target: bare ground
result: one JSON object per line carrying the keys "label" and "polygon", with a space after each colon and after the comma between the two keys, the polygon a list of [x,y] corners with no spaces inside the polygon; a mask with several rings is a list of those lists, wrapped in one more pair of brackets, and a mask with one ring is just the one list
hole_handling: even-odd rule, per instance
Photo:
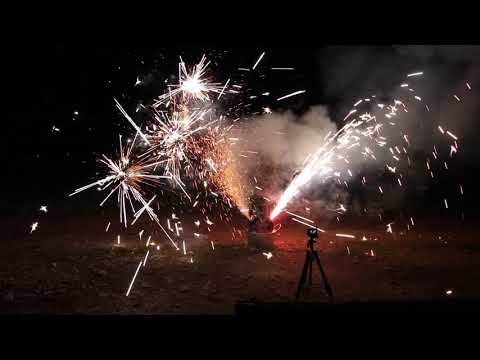
{"label": "bare ground", "polygon": [[[37,231],[29,235],[29,218],[3,218],[1,226],[4,230],[0,245],[0,314],[7,314],[231,314],[237,301],[292,301],[304,259],[306,237],[303,225],[286,221],[270,260],[261,252],[248,249],[244,240],[232,240],[228,232],[212,232],[208,240],[188,247],[186,257],[181,248],[178,252],[156,232],[151,239],[156,245],[151,247],[146,265],[141,267],[128,298],[125,293],[138,265],[146,256],[145,240],[153,227],[146,228],[141,242],[138,235],[139,227],[122,232],[120,246],[116,245],[117,232],[112,229],[105,233],[105,219],[93,217],[69,218],[49,215],[42,218]],[[463,298],[480,298],[480,244],[475,228],[465,223],[416,219],[417,225],[409,232],[394,227],[394,235],[386,233],[384,225],[367,225],[360,219],[353,219],[345,224],[330,224],[319,242],[320,256],[333,288],[336,302],[380,300]],[[314,273],[314,287],[304,301],[327,301],[318,274]],[[338,238],[334,233],[354,234],[356,239]],[[214,241],[215,250],[211,247],[210,240]],[[364,235],[368,241],[360,240]]]}

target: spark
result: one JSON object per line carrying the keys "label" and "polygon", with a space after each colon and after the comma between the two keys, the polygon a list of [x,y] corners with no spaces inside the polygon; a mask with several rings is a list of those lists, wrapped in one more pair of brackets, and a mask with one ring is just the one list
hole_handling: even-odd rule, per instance
{"label": "spark", "polygon": [[446,209],[448,209],[448,203],[446,198],[445,197],[444,202]]}
{"label": "spark", "polygon": [[449,131],[446,131],[447,134],[455,140],[458,140],[458,138],[453,134]]}
{"label": "spark", "polygon": [[47,211],[47,206],[46,205],[42,205],[39,210],[39,211],[43,211],[43,212],[47,213],[48,209]]}
{"label": "spark", "polygon": [[471,91],[471,87],[469,83],[467,81],[466,85],[469,91],[470,89]]}
{"label": "spark", "polygon": [[294,92],[281,97],[276,99],[278,101],[291,97],[293,97],[293,96],[301,94],[306,92],[306,90],[300,90],[295,92]]}
{"label": "spark", "polygon": [[106,228],[105,231],[106,232],[108,232],[109,228],[111,224],[110,220],[109,223],[108,223]]}
{"label": "spark", "polygon": [[460,99],[457,95],[453,95],[453,96],[458,102],[462,101]]}
{"label": "spark", "polygon": [[324,230],[314,226],[311,224],[303,222],[301,220],[294,218],[292,218],[292,220],[304,225],[308,227],[310,227],[314,228],[319,231],[324,233],[326,231]]}
{"label": "spark", "polygon": [[451,290],[446,290],[445,294],[446,292],[446,295],[452,295],[453,293],[453,291]]}
{"label": "spark", "polygon": [[34,233],[32,232],[35,231],[38,227],[38,222],[34,222],[30,227],[31,229],[30,233]]}
{"label": "spark", "polygon": [[357,110],[353,109],[355,110],[352,110],[347,114],[343,120],[345,121],[349,116],[357,112]]}
{"label": "spark", "polygon": [[139,79],[139,76],[137,76],[136,81],[134,87],[135,87],[143,82]]}
{"label": "spark", "polygon": [[386,225],[387,229],[386,232],[389,233],[393,233],[392,229],[392,225],[393,223],[393,222]]}
{"label": "spark", "polygon": [[294,68],[288,67],[272,67],[271,70],[277,70],[292,71],[294,70]]}
{"label": "spark", "polygon": [[117,235],[117,245],[120,245],[120,235]]}
{"label": "spark", "polygon": [[334,234],[338,237],[351,238],[355,238],[355,237],[354,235],[344,234]]}
{"label": "spark", "polygon": [[265,257],[266,255],[267,260],[268,260],[273,257],[272,253],[270,252],[266,253],[264,252],[262,253]]}
{"label": "spark", "polygon": [[126,294],[127,298],[128,297],[130,293],[132,287],[137,275],[142,264],[142,262],[141,260],[132,279]]}
{"label": "spark", "polygon": [[221,90],[217,99],[218,101],[223,94],[225,89],[228,85],[230,81],[230,80],[229,78]]}
{"label": "spark", "polygon": [[212,250],[215,250],[214,243],[212,240],[211,243]]}
{"label": "spark", "polygon": [[453,154],[456,153],[457,153],[457,149],[452,145],[451,144],[450,151],[450,156],[451,158]]}
{"label": "spark", "polygon": [[144,268],[149,254],[150,249],[149,251],[148,249],[143,262],[143,266]]}
{"label": "spark", "polygon": [[293,213],[286,210],[285,211],[285,212],[293,216],[301,219],[311,223],[314,223],[314,221],[301,216]]}
{"label": "spark", "polygon": [[264,57],[265,53],[266,52],[263,52],[258,59],[254,65],[252,69],[252,70],[256,70],[255,69],[262,59]]}
{"label": "spark", "polygon": [[[147,210],[147,214],[149,215],[151,219],[153,219],[158,222],[158,218],[157,217],[153,212],[153,211],[150,206],[150,205],[156,197],[156,195],[154,195],[151,200],[143,204],[145,205],[134,214],[134,219],[131,224],[133,225],[145,210]],[[140,237],[141,239],[141,235],[140,233]],[[142,232],[143,234],[143,229]]]}
{"label": "spark", "polygon": [[117,107],[123,115],[129,122],[134,128],[137,132],[148,145],[151,145],[147,138],[146,137],[141,130],[132,119],[126,112],[120,104],[115,98],[114,100],[115,102]]}
{"label": "spark", "polygon": [[417,72],[409,74],[408,73],[407,77],[419,76],[423,75],[423,72]]}

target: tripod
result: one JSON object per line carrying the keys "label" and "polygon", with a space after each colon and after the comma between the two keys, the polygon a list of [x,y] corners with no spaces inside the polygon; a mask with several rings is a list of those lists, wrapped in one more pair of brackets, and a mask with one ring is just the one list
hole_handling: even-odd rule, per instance
{"label": "tripod", "polygon": [[[309,237],[308,243],[308,247],[306,251],[306,256],[305,261],[299,283],[297,289],[296,294],[295,301],[297,301],[305,285],[308,289],[312,284],[312,271],[314,259],[315,259],[321,274],[324,284],[325,289],[332,302],[333,298],[333,293],[327,278],[320,261],[320,258],[314,246],[316,241],[315,238],[318,238],[317,229],[309,229],[307,233]],[[307,277],[308,275],[308,282],[306,285]]]}

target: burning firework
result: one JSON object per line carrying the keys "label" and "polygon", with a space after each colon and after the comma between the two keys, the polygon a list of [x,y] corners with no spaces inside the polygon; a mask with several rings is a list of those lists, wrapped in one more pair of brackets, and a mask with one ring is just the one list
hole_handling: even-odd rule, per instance
{"label": "burning firework", "polygon": [[150,137],[152,146],[143,156],[153,155],[157,160],[156,165],[162,164],[164,169],[164,175],[172,175],[176,184],[184,185],[181,179],[182,168],[185,171],[192,167],[191,162],[198,151],[199,141],[203,138],[204,134],[218,120],[209,121],[205,123],[205,117],[209,111],[195,111],[190,113],[186,108],[183,112],[174,112],[170,115],[165,112],[158,112],[154,110],[154,118],[156,122],[152,127]]}
{"label": "burning firework", "polygon": [[189,71],[184,61],[180,57],[179,70],[179,84],[171,86],[169,92],[160,96],[158,100],[154,103],[154,107],[158,107],[163,104],[170,101],[179,94],[182,94],[182,102],[187,102],[190,100],[199,100],[203,102],[210,100],[209,94],[214,93],[222,94],[229,81],[223,86],[219,83],[211,82],[207,74],[207,68],[210,62],[206,62],[206,58],[204,54],[199,63],[193,66]]}
{"label": "burning firework", "polygon": [[[347,181],[354,176],[349,168],[350,161],[359,161],[351,158],[360,152],[364,159],[361,161],[375,161],[379,158],[392,159],[384,165],[392,174],[399,174],[396,180],[401,188],[403,175],[396,169],[402,160],[407,161],[409,166],[412,164],[407,150],[411,144],[408,135],[399,123],[399,131],[394,132],[395,136],[388,137],[387,133],[393,128],[397,127],[397,123],[392,120],[399,118],[401,113],[409,113],[405,101],[395,100],[390,104],[380,103],[373,95],[372,98],[362,99],[356,102],[344,119],[347,123],[334,134],[328,134],[323,144],[312,154],[307,158],[305,166],[291,182],[279,198],[275,207],[270,216],[271,220],[275,219],[286,207],[290,201],[299,195],[303,188],[309,184],[314,177],[324,180],[334,177],[339,184],[344,184],[348,187]],[[377,109],[379,113],[373,113],[369,110],[355,117],[359,112],[358,108],[361,103]],[[441,132],[451,137],[455,142],[458,138],[454,134],[439,127]],[[423,75],[423,71],[407,75],[407,77]],[[413,99],[421,102],[420,96],[414,95]],[[449,153],[456,152],[457,146],[452,145],[453,150]],[[347,180],[342,179],[342,175],[348,175]],[[402,84],[400,88],[407,88],[408,85]],[[383,189],[379,185],[379,190],[383,195]],[[402,143],[396,143],[398,136]],[[445,206],[448,210],[448,205],[445,199]],[[437,155],[435,150],[433,154],[436,159]],[[365,184],[365,178],[361,181]],[[427,167],[430,169],[427,160]],[[445,168],[448,168],[445,162]]]}
{"label": "burning firework", "polygon": [[132,150],[135,144],[137,137],[136,135],[129,148],[124,152],[121,135],[119,138],[119,158],[116,162],[104,155],[99,161],[107,167],[109,175],[101,179],[75,190],[70,197],[90,188],[97,186],[100,191],[111,190],[99,205],[102,206],[114,192],[117,192],[117,199],[120,210],[120,222],[127,226],[127,202],[129,203],[134,214],[138,214],[133,205],[132,198],[142,204],[141,212],[146,210],[151,219],[155,219],[158,222],[157,216],[149,205],[143,196],[144,192],[141,187],[142,184],[153,186],[158,185],[161,179],[170,179],[170,176],[155,175],[150,173],[151,169],[156,166],[159,162],[150,162],[139,160],[133,156]]}

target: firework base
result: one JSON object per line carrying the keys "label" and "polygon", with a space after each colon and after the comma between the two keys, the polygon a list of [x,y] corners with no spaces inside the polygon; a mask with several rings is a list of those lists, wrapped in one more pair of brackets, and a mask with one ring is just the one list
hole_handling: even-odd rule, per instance
{"label": "firework base", "polygon": [[266,233],[251,232],[247,232],[247,239],[248,247],[251,248],[262,250],[272,250],[275,248],[274,241],[274,236],[276,235],[270,232]]}

